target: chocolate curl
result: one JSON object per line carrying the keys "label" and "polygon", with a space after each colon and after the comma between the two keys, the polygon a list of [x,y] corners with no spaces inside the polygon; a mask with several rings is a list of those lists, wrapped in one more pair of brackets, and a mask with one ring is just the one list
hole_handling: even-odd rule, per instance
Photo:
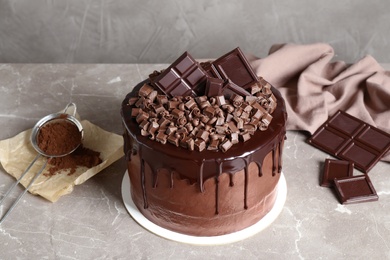
{"label": "chocolate curl", "polygon": [[201,139],[205,141],[207,141],[209,137],[209,133],[210,134],[208,131],[204,130],[199,130],[196,136],[196,137]]}
{"label": "chocolate curl", "polygon": [[239,131],[239,130],[236,125],[233,121],[231,121],[228,123],[228,127],[232,133],[238,133]]}
{"label": "chocolate curl", "polygon": [[243,132],[239,134],[239,137],[240,141],[244,142],[248,141],[251,137],[249,133],[247,132]]}
{"label": "chocolate curl", "polygon": [[222,95],[218,96],[216,96],[216,102],[218,106],[222,106],[226,104],[226,101],[224,96]]}
{"label": "chocolate curl", "polygon": [[180,101],[177,101],[171,100],[169,101],[168,102],[168,110],[172,110],[177,109],[178,105],[179,107]]}
{"label": "chocolate curl", "polygon": [[232,144],[236,144],[239,143],[239,134],[237,133],[232,133],[228,134],[230,135],[230,140]]}
{"label": "chocolate curl", "polygon": [[206,144],[204,140],[200,139],[196,139],[194,143],[195,149],[200,152],[204,150],[206,148]]}
{"label": "chocolate curl", "polygon": [[138,116],[138,113],[139,115],[141,111],[142,113],[142,109],[140,108],[133,108],[135,107],[131,108],[131,117],[133,117],[133,118]]}
{"label": "chocolate curl", "polygon": [[145,105],[145,97],[140,97],[136,102],[134,105],[139,108],[143,108]]}
{"label": "chocolate curl", "polygon": [[196,103],[200,106],[201,103],[207,101],[207,99],[208,101],[207,96],[199,96],[195,98]]}
{"label": "chocolate curl", "polygon": [[253,96],[254,95],[259,92],[261,91],[262,87],[261,83],[258,82],[254,84],[250,87],[250,92]]}
{"label": "chocolate curl", "polygon": [[203,113],[208,117],[210,117],[208,118],[214,117],[215,113],[215,109],[211,106],[206,107],[204,110],[203,108]]}
{"label": "chocolate curl", "polygon": [[149,114],[141,110],[137,116],[136,117],[136,121],[138,124],[145,120],[147,120],[149,118]]}
{"label": "chocolate curl", "polygon": [[195,107],[191,112],[191,114],[195,117],[199,118],[202,114],[199,108],[197,107]]}
{"label": "chocolate curl", "polygon": [[219,145],[220,141],[217,139],[213,139],[210,143],[208,147],[207,146],[207,150],[218,150]]}
{"label": "chocolate curl", "polygon": [[155,137],[156,141],[157,141],[163,144],[166,144],[168,136],[162,132],[160,132],[156,135],[156,139]]}
{"label": "chocolate curl", "polygon": [[147,97],[150,101],[151,99],[151,102],[155,102],[156,98],[158,94],[159,93],[155,90],[152,91],[152,93],[151,91]]}
{"label": "chocolate curl", "polygon": [[160,128],[166,128],[171,122],[171,121],[163,117],[164,118],[161,118],[158,122],[158,123],[160,126]]}
{"label": "chocolate curl", "polygon": [[166,111],[163,105],[159,104],[156,104],[153,108],[157,115],[158,114],[159,114],[163,112],[164,111]]}
{"label": "chocolate curl", "polygon": [[[242,129],[244,128],[244,121],[243,119],[238,117],[234,117],[233,119],[236,123],[236,127],[241,130]],[[234,132],[233,130],[232,132]],[[230,125],[229,126],[230,128]]]}
{"label": "chocolate curl", "polygon": [[190,139],[186,140],[187,145],[187,149],[191,150],[189,151],[194,151],[195,143],[193,139],[192,138],[188,138]]}
{"label": "chocolate curl", "polygon": [[186,117],[182,116],[176,119],[178,120],[176,121],[178,126],[180,127],[184,126],[187,122],[187,121]]}
{"label": "chocolate curl", "polygon": [[138,101],[138,97],[130,97],[128,101],[128,104],[132,106],[133,105]]}
{"label": "chocolate curl", "polygon": [[233,94],[230,99],[231,100],[234,107],[236,107],[236,108],[241,106],[244,100],[245,99],[241,96],[236,94]]}
{"label": "chocolate curl", "polygon": [[176,136],[176,134],[171,134],[170,136],[169,134],[167,141],[168,139],[168,142],[176,146],[177,147],[179,147],[179,138],[180,137]]}
{"label": "chocolate curl", "polygon": [[191,110],[197,106],[196,102],[192,99],[194,98],[192,98],[186,102],[185,105],[189,110]]}
{"label": "chocolate curl", "polygon": [[247,132],[251,135],[253,135],[255,133],[256,127],[253,125],[249,124],[245,124],[243,128],[245,132]]}
{"label": "chocolate curl", "polygon": [[168,99],[166,95],[157,95],[156,100],[158,104],[164,105],[168,103]]}
{"label": "chocolate curl", "polygon": [[174,134],[177,130],[177,127],[175,125],[171,125],[167,127],[166,132],[168,135]]}
{"label": "chocolate curl", "polygon": [[138,95],[142,97],[147,97],[153,90],[154,92],[154,88],[151,86],[147,84],[145,84],[139,89],[138,94]]}
{"label": "chocolate curl", "polygon": [[148,128],[150,124],[148,120],[143,120],[145,121],[142,121],[139,125],[140,128],[146,131],[147,131]]}
{"label": "chocolate curl", "polygon": [[177,119],[181,117],[184,117],[184,113],[185,115],[184,111],[178,110],[180,109],[174,108],[176,109],[173,109],[171,113],[175,119]]}
{"label": "chocolate curl", "polygon": [[227,139],[226,139],[219,145],[221,146],[219,146],[223,153],[224,152],[225,152],[229,150],[233,144]]}

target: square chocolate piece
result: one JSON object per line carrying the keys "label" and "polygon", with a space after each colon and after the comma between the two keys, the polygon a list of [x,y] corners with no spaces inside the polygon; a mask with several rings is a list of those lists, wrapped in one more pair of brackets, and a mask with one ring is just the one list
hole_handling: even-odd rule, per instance
{"label": "square chocolate piece", "polygon": [[364,202],[371,201],[378,201],[378,196],[368,176],[369,175],[362,175],[360,176],[347,177],[334,180],[336,191],[341,203],[344,204],[348,204]]}
{"label": "square chocolate piece", "polygon": [[259,81],[259,79],[246,58],[239,47],[222,56],[213,62],[212,61],[211,68],[212,73],[216,77],[220,78],[224,80],[231,80],[235,84],[240,87],[245,89],[249,89],[252,85]]}
{"label": "square chocolate piece", "polygon": [[349,177],[353,176],[353,170],[354,166],[352,162],[342,160],[326,159],[325,162],[324,170],[322,178],[321,186],[325,187],[329,187],[333,186],[335,177],[336,178],[340,178]]}
{"label": "square chocolate piece", "polygon": [[355,117],[343,111],[339,111],[327,120],[308,140],[312,145],[338,158],[350,161],[354,163],[354,167],[367,174],[374,166],[390,149],[390,134],[370,125]]}
{"label": "square chocolate piece", "polygon": [[165,70],[159,75],[153,79],[152,84],[155,86],[165,94],[170,97],[179,96],[194,96],[203,95],[206,81],[207,74],[199,64],[195,60],[189,53],[185,52],[173,63]]}

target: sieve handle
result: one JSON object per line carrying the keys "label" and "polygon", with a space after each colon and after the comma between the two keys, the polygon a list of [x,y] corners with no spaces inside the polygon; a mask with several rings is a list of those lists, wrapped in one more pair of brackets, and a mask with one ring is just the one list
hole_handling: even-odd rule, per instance
{"label": "sieve handle", "polygon": [[[21,193],[8,210],[1,218],[0,221],[0,225],[16,206],[20,200],[26,193],[35,181],[41,174],[46,166],[48,161],[48,159],[47,158],[44,164],[41,168],[39,172],[35,175],[23,192]],[[34,160],[31,165],[34,164],[35,160]]]}
{"label": "sieve handle", "polygon": [[72,116],[75,117],[76,115],[77,107],[75,103],[71,102],[67,104],[65,108],[63,113],[66,113],[70,106],[73,106],[74,107],[74,111]]}

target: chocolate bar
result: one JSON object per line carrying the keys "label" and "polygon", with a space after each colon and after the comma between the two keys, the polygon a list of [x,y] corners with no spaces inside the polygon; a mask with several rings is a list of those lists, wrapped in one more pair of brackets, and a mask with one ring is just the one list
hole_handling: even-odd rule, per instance
{"label": "chocolate bar", "polygon": [[348,204],[364,202],[371,201],[378,201],[378,196],[368,176],[369,175],[361,175],[359,176],[347,177],[334,180],[336,191],[341,203],[344,204]]}
{"label": "chocolate bar", "polygon": [[325,187],[329,187],[333,186],[334,180],[336,178],[350,177],[353,176],[353,171],[354,165],[352,162],[341,160],[326,159],[325,161],[325,165],[321,183],[321,186]]}
{"label": "chocolate bar", "polygon": [[346,160],[354,163],[354,167],[367,174],[372,168],[390,149],[390,135],[387,133],[375,127],[370,125],[355,117],[343,111],[339,111],[327,120],[308,140],[309,143],[318,148],[340,159]]}
{"label": "chocolate bar", "polygon": [[206,81],[206,76],[207,74],[189,53],[185,52],[173,63],[165,70],[159,75],[152,79],[152,84],[165,94],[170,97],[179,96],[194,96],[203,95]]}
{"label": "chocolate bar", "polygon": [[240,87],[245,89],[249,89],[252,85],[258,82],[259,80],[256,74],[245,57],[240,48],[237,48],[224,55],[211,63],[211,68],[210,70],[214,77],[220,78],[224,80],[230,80],[236,85]]}

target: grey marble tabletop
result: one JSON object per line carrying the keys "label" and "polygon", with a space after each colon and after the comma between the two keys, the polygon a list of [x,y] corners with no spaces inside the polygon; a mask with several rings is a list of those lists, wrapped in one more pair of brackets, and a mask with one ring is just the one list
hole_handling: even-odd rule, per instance
{"label": "grey marble tabletop", "polygon": [[[288,131],[285,145],[283,170],[287,183],[287,200],[279,217],[266,229],[250,238],[231,244],[216,246],[197,246],[175,242],[156,236],[136,223],[128,213],[122,201],[121,185],[126,166],[123,158],[75,189],[54,204],[39,197],[27,193],[12,213],[0,226],[0,259],[390,259],[390,165],[380,161],[369,174],[379,197],[379,201],[347,205],[340,205],[333,190],[318,186],[324,160],[330,156],[306,143],[308,136],[304,132]],[[71,101],[76,103],[81,117],[109,131],[121,134],[122,130],[119,108],[122,100],[135,84],[145,78],[153,70],[165,68],[167,64],[0,64],[0,140],[9,138],[33,126],[41,117],[59,110]],[[0,196],[16,181],[0,167]],[[6,209],[2,206],[0,210],[2,215]],[[21,192],[22,188],[18,187],[17,191]]]}

